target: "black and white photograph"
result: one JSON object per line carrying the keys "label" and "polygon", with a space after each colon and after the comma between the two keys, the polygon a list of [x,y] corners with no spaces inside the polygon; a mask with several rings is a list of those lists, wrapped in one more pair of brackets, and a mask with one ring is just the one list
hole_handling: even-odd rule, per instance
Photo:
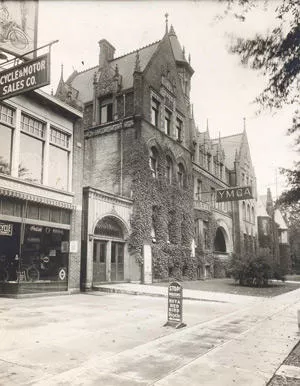
{"label": "black and white photograph", "polygon": [[300,0],[0,0],[0,386],[48,386],[63,385],[124,386],[300,386]]}

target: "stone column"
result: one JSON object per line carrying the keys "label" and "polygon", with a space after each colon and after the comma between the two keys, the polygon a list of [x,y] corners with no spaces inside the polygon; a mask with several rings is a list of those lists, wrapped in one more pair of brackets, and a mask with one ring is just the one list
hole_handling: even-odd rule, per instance
{"label": "stone column", "polygon": [[112,243],[110,239],[107,243],[106,263],[106,280],[110,282],[111,280],[111,247]]}
{"label": "stone column", "polygon": [[143,266],[144,272],[144,284],[151,284],[152,282],[152,255],[151,246],[147,244],[146,243],[143,247],[143,252],[144,262]]}

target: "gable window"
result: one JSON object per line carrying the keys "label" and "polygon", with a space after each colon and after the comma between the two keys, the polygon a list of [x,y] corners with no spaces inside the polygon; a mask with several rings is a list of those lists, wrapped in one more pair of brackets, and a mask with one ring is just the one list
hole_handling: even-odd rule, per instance
{"label": "gable window", "polygon": [[103,101],[100,106],[100,124],[108,123],[109,122],[113,121],[113,106],[112,102],[108,101]]}
{"label": "gable window", "polygon": [[184,167],[182,163],[179,163],[178,166],[177,175],[178,179],[178,183],[181,188],[185,187],[184,186],[184,184],[185,172]]}
{"label": "gable window", "polygon": [[165,113],[164,124],[165,134],[169,135],[170,137],[171,133],[171,123],[172,115],[170,111],[166,109],[165,108]]}
{"label": "gable window", "polygon": [[182,142],[182,136],[183,132],[182,134],[183,128],[183,121],[181,119],[177,118],[176,119],[176,138],[178,142]]}
{"label": "gable window", "polygon": [[153,146],[150,150],[150,155],[149,164],[153,178],[157,178],[158,160],[158,153],[156,148],[154,147]]}
{"label": "gable window", "polygon": [[168,155],[166,158],[166,178],[168,183],[171,184],[172,182],[173,165],[171,158]]}
{"label": "gable window", "polygon": [[151,123],[156,127],[160,126],[159,125],[159,108],[160,104],[156,98],[152,97],[151,106]]}

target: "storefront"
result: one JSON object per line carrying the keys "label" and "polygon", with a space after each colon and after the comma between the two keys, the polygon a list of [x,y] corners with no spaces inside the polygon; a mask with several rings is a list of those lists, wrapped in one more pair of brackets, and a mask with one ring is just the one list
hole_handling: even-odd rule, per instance
{"label": "storefront", "polygon": [[4,196],[0,196],[0,293],[4,294],[49,291],[63,291],[68,289],[69,245],[70,224],[72,211],[66,208],[52,206]]}

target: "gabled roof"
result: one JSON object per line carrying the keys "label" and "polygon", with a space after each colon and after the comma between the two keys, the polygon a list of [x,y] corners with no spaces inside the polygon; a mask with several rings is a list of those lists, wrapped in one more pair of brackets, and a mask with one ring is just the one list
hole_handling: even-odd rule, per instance
{"label": "gabled roof", "polygon": [[[119,72],[122,77],[122,85],[123,89],[127,89],[133,87],[133,74],[135,66],[136,56],[138,50],[139,56],[140,62],[140,68],[142,72],[147,65],[149,61],[159,45],[159,41],[158,41],[151,44],[140,49],[119,57],[112,60],[108,63],[114,70],[117,64]],[[78,98],[84,103],[92,101],[93,97],[93,86],[94,74],[99,70],[99,66],[96,66],[89,69],[79,73],[71,75],[72,79],[69,78],[66,83],[71,84],[73,88],[79,91]]]}
{"label": "gabled roof", "polygon": [[279,228],[279,229],[283,230],[287,230],[288,228],[286,223],[279,209],[276,209],[274,215],[275,222],[278,224]]}
{"label": "gabled roof", "polygon": [[243,133],[239,133],[241,134],[238,134],[227,136],[212,140],[214,144],[217,144],[219,140],[221,141],[221,145],[224,150],[225,156],[225,164],[227,168],[231,170],[234,169],[234,163],[236,155],[236,153],[239,153],[243,138]]}

